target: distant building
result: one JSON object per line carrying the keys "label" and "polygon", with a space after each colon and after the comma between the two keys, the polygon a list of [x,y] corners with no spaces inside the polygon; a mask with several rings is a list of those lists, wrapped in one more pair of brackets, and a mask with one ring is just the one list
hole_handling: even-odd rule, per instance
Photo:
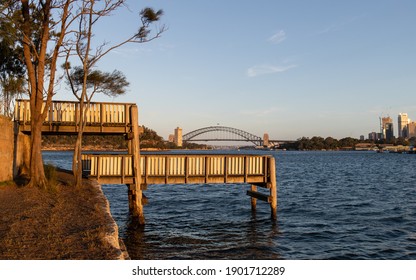
{"label": "distant building", "polygon": [[394,134],[393,123],[387,123],[386,126],[385,130],[386,140],[389,142],[393,140],[394,136]]}
{"label": "distant building", "polygon": [[392,140],[394,136],[393,125],[393,121],[391,117],[383,117],[382,119],[381,117],[380,129],[380,133],[382,133],[383,137],[383,139],[387,139],[385,140],[390,141]]}
{"label": "distant building", "polygon": [[368,139],[371,140],[376,141],[383,140],[385,138],[382,133],[372,132],[371,131],[368,135]]}
{"label": "distant building", "polygon": [[182,147],[183,143],[182,138],[182,129],[178,127],[174,130],[174,142],[178,147]]}
{"label": "distant building", "polygon": [[364,141],[365,140],[365,136],[364,135],[360,135],[360,141]]}
{"label": "distant building", "polygon": [[168,137],[168,142],[172,142],[171,143],[175,142],[175,136],[172,134],[171,133]]}
{"label": "distant building", "polygon": [[398,118],[398,137],[402,137],[407,138],[409,137],[408,128],[409,121],[408,114],[406,113],[399,113]]}
{"label": "distant building", "polygon": [[408,136],[409,138],[416,137],[416,122],[410,122],[408,125]]}
{"label": "distant building", "polygon": [[360,151],[366,151],[373,150],[375,146],[375,144],[371,143],[357,143],[355,146],[355,150]]}
{"label": "distant building", "polygon": [[375,141],[379,140],[378,138],[378,134],[375,132],[370,132],[368,136],[368,139],[371,140]]}

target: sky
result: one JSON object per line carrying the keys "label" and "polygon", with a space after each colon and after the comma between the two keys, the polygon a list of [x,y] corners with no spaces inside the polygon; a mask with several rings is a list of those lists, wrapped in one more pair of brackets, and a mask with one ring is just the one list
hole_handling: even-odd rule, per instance
{"label": "sky", "polygon": [[139,21],[138,12],[146,6],[165,11],[161,21],[168,28],[161,37],[149,43],[125,45],[109,54],[98,63],[98,68],[105,71],[120,70],[127,76],[130,86],[126,94],[115,99],[97,95],[94,101],[132,102],[139,106],[139,122],[167,139],[176,127],[181,127],[184,134],[200,128],[219,124],[240,129],[262,137],[267,132],[271,139],[289,140],[316,136],[337,138],[367,136],[369,132],[379,131],[379,117],[390,115],[393,119],[397,137],[397,117],[400,112],[408,113],[410,119],[416,120],[416,0],[373,0],[361,1],[305,0],[301,1],[265,0],[158,0],[129,0],[129,8],[118,11],[101,23],[95,31],[97,41],[102,40],[115,43],[136,31]]}

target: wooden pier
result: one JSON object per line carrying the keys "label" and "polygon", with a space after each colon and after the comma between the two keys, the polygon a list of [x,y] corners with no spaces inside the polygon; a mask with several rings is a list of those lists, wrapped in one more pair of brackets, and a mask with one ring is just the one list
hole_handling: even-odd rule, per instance
{"label": "wooden pier", "polygon": [[[251,189],[247,191],[247,195],[252,196],[252,208],[255,210],[257,198],[270,204],[272,213],[272,217],[276,218],[277,204],[277,192],[275,168],[275,159],[271,156],[247,155],[217,155],[195,154],[161,154],[140,154],[140,175],[141,179],[140,191],[146,190],[148,184],[246,184],[251,185]],[[107,154],[83,154],[83,169],[86,175],[90,178],[95,179],[101,184],[133,184],[134,177],[132,168],[133,156],[128,154],[121,155]],[[257,187],[268,189],[269,193],[258,192]]]}
{"label": "wooden pier", "polygon": [[[131,122],[130,111],[131,107],[137,105],[130,103],[120,103],[90,102],[86,116],[86,126],[84,132],[86,134],[125,134],[131,132],[132,127]],[[79,131],[77,125],[80,114],[80,106],[79,102],[63,101],[53,101],[46,118],[43,123],[42,130],[42,134],[75,134]],[[31,127],[30,100],[16,100],[14,118],[19,124],[20,131],[24,133],[30,133]]]}
{"label": "wooden pier", "polygon": [[[139,223],[145,224],[143,205],[147,202],[142,192],[151,184],[247,184],[252,186],[246,193],[251,197],[252,210],[256,209],[256,200],[261,200],[270,204],[272,218],[277,219],[277,191],[275,161],[273,156],[245,155],[169,154],[140,154],[139,135],[141,131],[138,119],[138,109],[135,104],[127,103],[91,103],[87,110],[87,124],[83,134],[124,134],[128,143],[128,154],[82,154],[83,171],[89,178],[97,180],[101,184],[123,184],[128,185],[129,201],[130,210]],[[79,102],[53,101],[42,127],[42,133],[49,134],[76,134],[78,130],[78,123],[80,111]],[[29,134],[31,130],[29,100],[16,100],[15,120],[19,125],[19,130],[24,133]],[[258,192],[257,187],[267,189],[268,193]]]}

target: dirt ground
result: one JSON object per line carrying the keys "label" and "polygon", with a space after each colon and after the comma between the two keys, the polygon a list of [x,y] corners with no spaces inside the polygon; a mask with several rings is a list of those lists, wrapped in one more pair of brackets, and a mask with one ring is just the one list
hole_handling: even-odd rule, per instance
{"label": "dirt ground", "polygon": [[112,219],[103,206],[106,202],[104,197],[98,188],[86,180],[81,188],[77,189],[72,186],[73,176],[62,171],[57,173],[58,185],[52,190],[41,190],[37,188],[23,187],[14,182],[0,183],[0,259],[7,260],[28,260],[41,259],[45,260],[62,259],[118,259],[122,253],[119,248],[114,247],[105,240],[109,232],[114,231],[114,222],[111,226]]}

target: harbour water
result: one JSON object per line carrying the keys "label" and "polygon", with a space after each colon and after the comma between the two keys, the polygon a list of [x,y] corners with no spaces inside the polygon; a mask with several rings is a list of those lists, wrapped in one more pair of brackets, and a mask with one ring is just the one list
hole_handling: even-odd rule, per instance
{"label": "harbour water", "polygon": [[[146,225],[140,229],[130,225],[128,210],[127,187],[123,185],[103,185],[103,190],[110,202],[112,214],[119,227],[120,235],[125,242],[132,259],[287,259],[291,260],[318,259],[416,259],[416,155],[367,152],[336,152],[250,151],[249,153],[269,153],[275,157],[278,189],[278,219],[274,223],[270,218],[270,209],[268,204],[258,201],[256,213],[251,212],[250,200],[246,193],[250,186],[243,185],[150,185],[144,193],[149,198],[149,204],[145,206]],[[72,156],[71,152],[44,152],[44,161],[69,170]]]}

